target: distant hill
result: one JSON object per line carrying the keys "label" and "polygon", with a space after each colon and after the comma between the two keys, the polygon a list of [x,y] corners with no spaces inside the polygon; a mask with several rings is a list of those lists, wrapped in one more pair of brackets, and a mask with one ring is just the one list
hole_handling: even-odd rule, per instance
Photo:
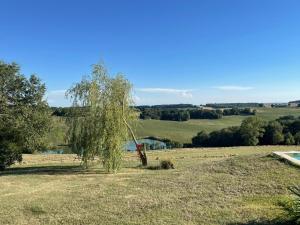
{"label": "distant hill", "polygon": [[238,108],[255,107],[263,107],[263,104],[261,103],[212,103],[204,105],[207,107],[216,108]]}
{"label": "distant hill", "polygon": [[143,105],[137,106],[135,107],[140,109],[142,108],[146,108],[163,109],[178,109],[193,108],[197,108],[198,106],[191,104],[164,104],[160,105]]}

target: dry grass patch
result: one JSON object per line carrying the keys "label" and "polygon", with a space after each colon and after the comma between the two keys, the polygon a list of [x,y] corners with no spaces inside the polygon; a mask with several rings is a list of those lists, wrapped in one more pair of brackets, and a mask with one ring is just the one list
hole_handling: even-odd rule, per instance
{"label": "dry grass patch", "polygon": [[279,161],[268,156],[271,151],[285,151],[293,147],[260,147],[193,149],[180,149],[172,151],[156,151],[148,154],[150,165],[157,165],[161,159],[171,159],[175,166],[175,170],[148,170],[140,168],[135,153],[127,153],[123,164],[124,168],[117,174],[105,174],[100,166],[84,171],[79,166],[79,162],[73,161],[73,155],[50,155],[47,161],[47,156],[29,155],[24,156],[26,164],[18,165],[0,175],[0,224],[130,224],[246,224],[251,220],[264,221],[272,221],[277,215],[284,214],[283,207],[279,204],[281,200],[289,197],[288,187],[300,180],[299,169]]}

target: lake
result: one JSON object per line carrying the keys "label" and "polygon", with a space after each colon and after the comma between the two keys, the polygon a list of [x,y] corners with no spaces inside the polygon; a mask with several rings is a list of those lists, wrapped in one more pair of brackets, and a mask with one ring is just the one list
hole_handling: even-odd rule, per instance
{"label": "lake", "polygon": [[[139,139],[138,142],[140,144],[146,144],[146,148],[147,150],[151,150],[166,149],[167,147],[166,143],[165,143],[161,141],[150,139]],[[136,147],[134,141],[129,141],[126,145],[126,150],[129,151],[135,151],[136,149]]]}
{"label": "lake", "polygon": [[[140,139],[139,138],[138,143],[142,144],[142,143],[146,144],[146,149],[149,150],[153,150],[166,149],[167,147],[166,143],[163,142],[158,140],[149,139],[145,138],[147,139]],[[73,153],[69,150],[71,149],[57,149],[53,150],[47,150],[40,153],[42,154],[68,154]],[[128,151],[136,151],[136,147],[134,141],[130,141],[126,144],[125,149]]]}

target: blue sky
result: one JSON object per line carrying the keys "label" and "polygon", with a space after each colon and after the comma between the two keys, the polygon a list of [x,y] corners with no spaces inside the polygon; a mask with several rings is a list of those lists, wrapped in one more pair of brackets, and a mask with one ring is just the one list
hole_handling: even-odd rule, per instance
{"label": "blue sky", "polygon": [[21,65],[23,74],[37,73],[48,86],[47,97],[50,105],[68,105],[63,92],[74,83],[79,81],[83,75],[89,74],[92,64],[103,60],[111,73],[121,72],[134,84],[134,96],[137,104],[191,103],[198,104],[213,102],[282,102],[300,99],[300,1],[295,0],[155,0],[59,0],[1,0],[0,59],[8,62],[15,61]]}

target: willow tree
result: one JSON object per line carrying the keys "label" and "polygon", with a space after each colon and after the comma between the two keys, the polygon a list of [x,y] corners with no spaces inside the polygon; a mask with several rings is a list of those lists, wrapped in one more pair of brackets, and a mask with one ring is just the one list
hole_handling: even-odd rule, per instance
{"label": "willow tree", "polygon": [[119,74],[114,77],[110,77],[105,67],[101,64],[95,64],[91,76],[86,77],[80,82],[76,84],[68,90],[67,94],[72,100],[72,113],[68,120],[69,126],[68,138],[73,151],[80,156],[85,167],[88,167],[88,162],[96,157],[100,157],[107,172],[115,172],[120,168],[126,141],[129,141],[129,131],[124,121],[129,121],[129,123],[137,118],[137,114],[131,106],[133,103],[131,93],[132,86],[123,76]]}

